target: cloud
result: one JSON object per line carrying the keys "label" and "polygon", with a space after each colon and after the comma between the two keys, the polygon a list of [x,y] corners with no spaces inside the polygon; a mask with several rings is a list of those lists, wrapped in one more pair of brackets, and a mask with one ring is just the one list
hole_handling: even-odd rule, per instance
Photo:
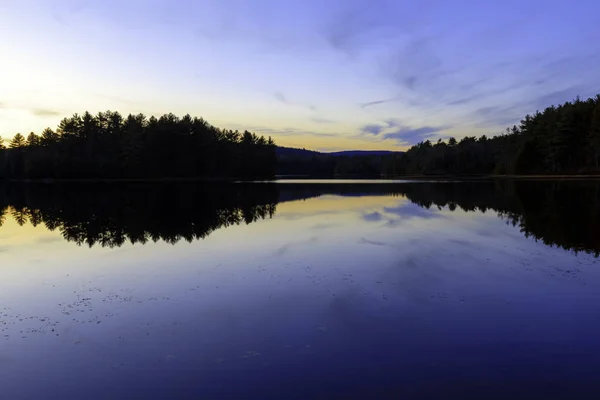
{"label": "cloud", "polygon": [[361,103],[357,104],[362,108],[365,108],[385,103],[390,101],[392,100],[376,100],[374,101],[373,101]]}
{"label": "cloud", "polygon": [[89,5],[89,1],[77,0],[78,1],[65,2],[62,7],[54,12],[52,15],[53,19],[60,24],[66,26],[70,26],[67,20],[86,9]]}
{"label": "cloud", "polygon": [[450,128],[450,126],[426,126],[415,128],[405,125],[404,125],[395,119],[390,118],[381,123],[368,124],[361,127],[360,135],[376,136],[381,139],[388,140],[392,139],[403,145],[412,145],[424,140]]}
{"label": "cloud", "polygon": [[374,124],[370,124],[362,127],[361,131],[363,134],[378,135],[383,131],[384,127],[380,125]]}
{"label": "cloud", "polygon": [[536,99],[535,104],[536,109],[542,110],[552,105],[557,105],[565,102],[574,100],[578,96],[584,99],[595,94],[600,87],[596,87],[594,91],[578,85],[577,86],[573,86],[563,89],[550,92],[541,96]]}
{"label": "cloud", "polygon": [[250,131],[258,134],[267,135],[302,135],[322,137],[339,137],[339,134],[332,133],[328,133],[312,131],[304,130],[297,128],[273,128],[261,126],[246,126],[238,124],[232,124],[226,129],[246,129]]}
{"label": "cloud", "polygon": [[403,81],[406,87],[411,90],[414,90],[418,78],[414,75],[413,75],[404,79]]}
{"label": "cloud", "polygon": [[392,119],[387,119],[389,120],[384,121],[386,125],[387,128],[392,128],[399,127],[400,125],[396,120]]}
{"label": "cloud", "polygon": [[423,16],[426,10],[431,6],[427,0],[412,3],[406,2],[399,7],[396,2],[387,0],[373,0],[369,2],[344,0],[339,2],[333,9],[337,11],[325,21],[324,27],[321,31],[325,41],[335,50],[353,56],[377,43],[393,41],[404,34],[410,34],[423,25]]}
{"label": "cloud", "polygon": [[423,127],[416,128],[402,127],[394,132],[385,133],[383,136],[384,139],[393,139],[398,141],[399,143],[412,145],[427,139],[438,134],[444,130],[449,129],[449,127],[440,126],[442,127],[423,126]]}
{"label": "cloud", "polygon": [[311,104],[303,104],[298,102],[290,101],[286,95],[280,91],[277,91],[273,93],[273,97],[279,102],[286,105],[299,107],[306,108],[310,111],[315,112],[319,111],[318,110],[316,106]]}
{"label": "cloud", "polygon": [[29,111],[36,116],[45,117],[59,116],[63,114],[60,111],[42,108],[34,108]]}
{"label": "cloud", "polygon": [[334,120],[328,119],[326,118],[314,117],[309,119],[312,121],[318,123],[325,124],[329,124],[337,122]]}
{"label": "cloud", "polygon": [[480,94],[475,94],[470,96],[469,96],[457,99],[457,100],[450,101],[446,103],[446,105],[451,106],[461,105],[468,104],[482,97],[482,95]]}
{"label": "cloud", "polygon": [[284,94],[278,91],[276,92],[274,92],[273,95],[275,98],[277,100],[282,103],[286,104],[290,104]]}
{"label": "cloud", "polygon": [[473,115],[475,120],[484,125],[491,126],[489,125],[506,127],[506,126],[515,124],[522,119],[527,112],[531,112],[531,108],[533,107],[530,102],[522,102],[513,105],[505,106],[491,106],[481,107],[473,111]]}
{"label": "cloud", "polygon": [[132,106],[141,107],[143,106],[143,104],[132,100],[117,96],[110,95],[106,95],[101,93],[92,92],[88,92],[85,94],[91,95],[91,96],[111,101],[112,102],[116,102]]}
{"label": "cloud", "polygon": [[381,17],[376,11],[377,5],[369,7],[366,4],[350,10],[345,6],[334,20],[329,22],[325,28],[324,35],[325,40],[336,50],[351,54],[362,47],[361,39],[365,40],[363,37],[384,24]]}

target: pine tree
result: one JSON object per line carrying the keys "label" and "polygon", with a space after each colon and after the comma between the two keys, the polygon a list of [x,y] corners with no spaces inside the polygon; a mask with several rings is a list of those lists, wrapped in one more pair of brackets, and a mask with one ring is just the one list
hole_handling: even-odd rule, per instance
{"label": "pine tree", "polygon": [[4,144],[4,140],[1,136],[0,139],[0,150],[2,150],[6,148]]}
{"label": "pine tree", "polygon": [[27,146],[31,147],[38,146],[40,143],[40,138],[33,132],[32,132],[28,135],[27,140]]}
{"label": "pine tree", "polygon": [[45,128],[41,135],[40,142],[41,145],[47,147],[58,142],[60,136],[56,133],[50,128]]}
{"label": "pine tree", "polygon": [[10,143],[10,148],[22,148],[26,147],[27,143],[26,139],[25,138],[22,134],[18,133],[13,137],[13,138]]}

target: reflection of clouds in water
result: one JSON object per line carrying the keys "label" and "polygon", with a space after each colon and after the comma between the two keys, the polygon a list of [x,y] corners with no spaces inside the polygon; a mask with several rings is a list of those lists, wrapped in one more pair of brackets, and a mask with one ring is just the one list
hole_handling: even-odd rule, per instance
{"label": "reflection of clouds in water", "polygon": [[362,238],[357,242],[361,244],[366,244],[380,246],[387,246],[392,247],[391,245],[383,242],[370,240],[363,238]]}
{"label": "reflection of clouds in water", "polygon": [[307,240],[293,243],[289,243],[282,246],[275,250],[273,254],[277,256],[282,256],[289,251],[292,247],[315,243],[319,240],[316,236]]}
{"label": "reflection of clouds in water", "polygon": [[396,207],[384,207],[384,212],[397,215],[405,219],[413,218],[413,217],[425,219],[438,218],[445,218],[445,216],[441,214],[436,210],[424,208],[416,204],[412,203],[403,203]]}
{"label": "reflection of clouds in water", "polygon": [[371,222],[375,221],[379,221],[383,220],[383,216],[381,213],[377,212],[373,212],[371,213],[364,213],[361,218],[366,221]]}
{"label": "reflection of clouds in water", "polygon": [[462,239],[455,239],[450,238],[446,240],[448,241],[447,242],[454,245],[458,245],[468,247],[472,250],[477,248],[477,247],[473,241]]}
{"label": "reflection of clouds in water", "polygon": [[340,214],[341,212],[333,210],[329,211],[320,211],[307,213],[305,212],[295,212],[275,214],[278,219],[289,220],[289,221],[293,220],[297,220],[308,217],[313,217],[323,215],[331,215]]}
{"label": "reflection of clouds in water", "polygon": [[383,212],[376,211],[372,212],[365,212],[361,214],[361,219],[367,222],[376,222],[385,221],[387,226],[396,226],[400,225],[407,220],[415,218],[420,219],[447,218],[447,217],[439,212],[439,210],[431,209],[427,209],[413,203],[404,203],[404,202],[394,207],[383,207]]}
{"label": "reflection of clouds in water", "polygon": [[36,240],[36,243],[40,244],[44,244],[58,242],[63,241],[63,238],[60,236],[53,236],[49,237],[41,237]]}
{"label": "reflection of clouds in water", "polygon": [[340,224],[332,223],[324,223],[320,224],[317,224],[309,228],[309,229],[314,230],[323,230],[333,228],[340,226]]}

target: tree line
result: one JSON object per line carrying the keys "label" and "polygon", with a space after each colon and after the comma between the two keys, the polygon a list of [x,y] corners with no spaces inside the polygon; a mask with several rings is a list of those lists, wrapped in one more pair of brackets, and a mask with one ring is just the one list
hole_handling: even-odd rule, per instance
{"label": "tree line", "polygon": [[246,131],[223,130],[213,126],[203,119],[186,115],[180,118],[172,114],[166,114],[158,118],[141,114],[124,116],[117,112],[107,111],[93,115],[88,112],[63,119],[56,130],[47,128],[41,134],[31,133],[26,137],[18,132],[7,145],[0,137],[0,178],[14,179],[133,178],[272,178],[275,173],[276,158],[274,140]]}
{"label": "tree line", "polygon": [[557,106],[551,106],[532,115],[527,114],[519,124],[506,129],[503,134],[496,136],[465,137],[458,141],[452,137],[448,141],[439,140],[433,143],[427,139],[413,146],[403,154],[397,154],[387,158],[382,173],[386,175],[416,175],[421,174],[436,175],[539,174],[581,174],[600,173],[600,95],[583,101],[579,98]]}
{"label": "tree line", "polygon": [[127,243],[138,244],[160,241],[171,243],[203,239],[216,230],[232,225],[249,224],[276,215],[277,205],[283,202],[303,200],[325,195],[352,196],[402,196],[421,207],[480,213],[492,211],[527,237],[567,250],[600,255],[600,183],[593,181],[517,181],[507,180],[479,181],[473,182],[448,182],[443,184],[427,182],[395,184],[293,184],[277,185],[272,183],[254,184],[143,183],[125,184],[20,184],[0,185],[0,228],[10,216],[19,224],[44,225],[48,230],[60,232],[64,239],[79,245],[117,247]]}

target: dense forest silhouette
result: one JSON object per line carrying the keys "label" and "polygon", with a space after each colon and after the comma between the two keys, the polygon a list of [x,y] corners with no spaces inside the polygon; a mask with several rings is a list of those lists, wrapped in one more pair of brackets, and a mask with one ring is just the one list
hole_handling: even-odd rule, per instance
{"label": "dense forest silhouette", "polygon": [[0,139],[0,178],[11,179],[48,179],[101,178],[105,179],[144,178],[269,178],[274,177],[276,160],[274,140],[247,131],[241,132],[216,128],[201,118],[194,118],[189,115],[180,118],[172,114],[148,118],[142,114],[123,116],[117,112],[107,111],[93,115],[88,112],[63,119],[55,131],[47,127],[39,136],[32,132],[26,137],[19,133],[6,145]]}
{"label": "dense forest silhouette", "polygon": [[465,137],[458,141],[452,137],[446,141],[439,140],[435,143],[426,140],[417,144],[404,153],[387,158],[382,172],[387,175],[402,175],[435,174],[446,175],[531,174],[581,174],[600,173],[600,95],[583,101],[579,98],[557,106],[551,106],[532,115],[526,115],[520,124],[506,129],[505,133],[497,136]]}
{"label": "dense forest silhouette", "polygon": [[127,243],[142,244],[152,241],[175,243],[181,240],[191,241],[205,238],[215,230],[232,225],[247,224],[275,216],[277,203],[308,199],[325,195],[356,196],[402,196],[423,208],[437,207],[468,212],[494,212],[509,224],[516,227],[526,236],[566,250],[589,253],[598,256],[600,252],[600,183],[591,181],[520,181],[499,180],[485,181],[433,183],[429,182],[362,184],[275,184],[271,183],[253,184],[144,183],[126,184],[15,184],[0,186],[0,225],[11,216],[19,224],[42,225],[53,231],[59,231],[66,240],[89,246],[117,247]]}

